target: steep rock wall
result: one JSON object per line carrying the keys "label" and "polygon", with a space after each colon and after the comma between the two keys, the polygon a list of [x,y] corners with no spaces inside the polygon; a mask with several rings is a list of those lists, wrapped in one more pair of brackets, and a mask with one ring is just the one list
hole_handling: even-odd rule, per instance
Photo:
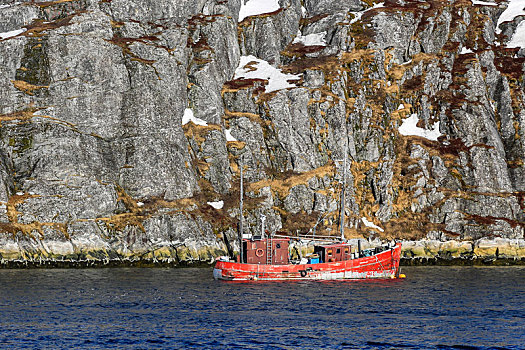
{"label": "steep rock wall", "polygon": [[338,206],[344,149],[348,155],[345,237],[373,240],[406,240],[404,256],[429,258],[494,257],[522,258],[525,254],[525,168],[524,49],[509,47],[525,14],[498,24],[509,2],[438,1],[280,0],[278,10],[238,19],[243,0],[111,0],[3,1],[0,6],[0,209],[0,252],[2,261],[166,261],[174,263],[204,261],[235,251],[239,196],[239,166],[244,166],[246,187],[246,231],[256,232],[261,214],[267,217],[268,229],[307,234],[315,225],[317,234],[334,235],[338,229]]}

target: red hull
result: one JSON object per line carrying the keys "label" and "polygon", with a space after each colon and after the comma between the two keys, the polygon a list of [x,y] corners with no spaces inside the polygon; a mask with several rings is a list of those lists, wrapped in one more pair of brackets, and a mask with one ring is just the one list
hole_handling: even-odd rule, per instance
{"label": "red hull", "polygon": [[345,261],[314,264],[299,264],[277,265],[251,264],[222,261],[217,261],[213,273],[215,279],[228,280],[319,280],[352,279],[393,278],[398,277],[401,248],[401,243],[398,243],[395,247],[374,255]]}

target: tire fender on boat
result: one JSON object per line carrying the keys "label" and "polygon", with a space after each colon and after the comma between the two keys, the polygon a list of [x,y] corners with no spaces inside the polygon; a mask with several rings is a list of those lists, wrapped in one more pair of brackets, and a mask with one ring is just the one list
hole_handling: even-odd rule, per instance
{"label": "tire fender on boat", "polygon": [[305,270],[301,270],[300,273],[301,277],[306,277],[307,273],[307,271]]}
{"label": "tire fender on boat", "polygon": [[262,257],[264,254],[264,250],[260,248],[256,250],[255,255],[258,257]]}

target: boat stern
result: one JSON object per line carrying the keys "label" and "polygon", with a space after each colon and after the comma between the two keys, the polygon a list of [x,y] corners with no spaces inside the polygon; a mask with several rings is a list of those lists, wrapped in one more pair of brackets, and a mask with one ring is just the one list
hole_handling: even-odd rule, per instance
{"label": "boat stern", "polygon": [[222,279],[222,269],[219,269],[215,267],[213,271],[213,278],[216,280]]}

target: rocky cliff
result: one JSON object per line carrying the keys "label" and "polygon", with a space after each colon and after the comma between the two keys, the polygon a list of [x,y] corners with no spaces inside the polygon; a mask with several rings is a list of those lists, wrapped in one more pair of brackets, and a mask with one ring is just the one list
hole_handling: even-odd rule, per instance
{"label": "rocky cliff", "polygon": [[200,262],[236,250],[240,170],[243,166],[246,189],[244,218],[247,233],[259,230],[259,218],[265,214],[269,230],[297,233],[337,234],[339,202],[345,149],[348,157],[345,209],[345,237],[375,240],[405,240],[404,257],[453,258],[498,257],[517,259],[525,257],[525,107],[525,11],[520,1],[432,0],[128,0],[82,0],[26,1],[0,0],[0,251],[2,262],[47,263],[52,261],[91,262]]}

